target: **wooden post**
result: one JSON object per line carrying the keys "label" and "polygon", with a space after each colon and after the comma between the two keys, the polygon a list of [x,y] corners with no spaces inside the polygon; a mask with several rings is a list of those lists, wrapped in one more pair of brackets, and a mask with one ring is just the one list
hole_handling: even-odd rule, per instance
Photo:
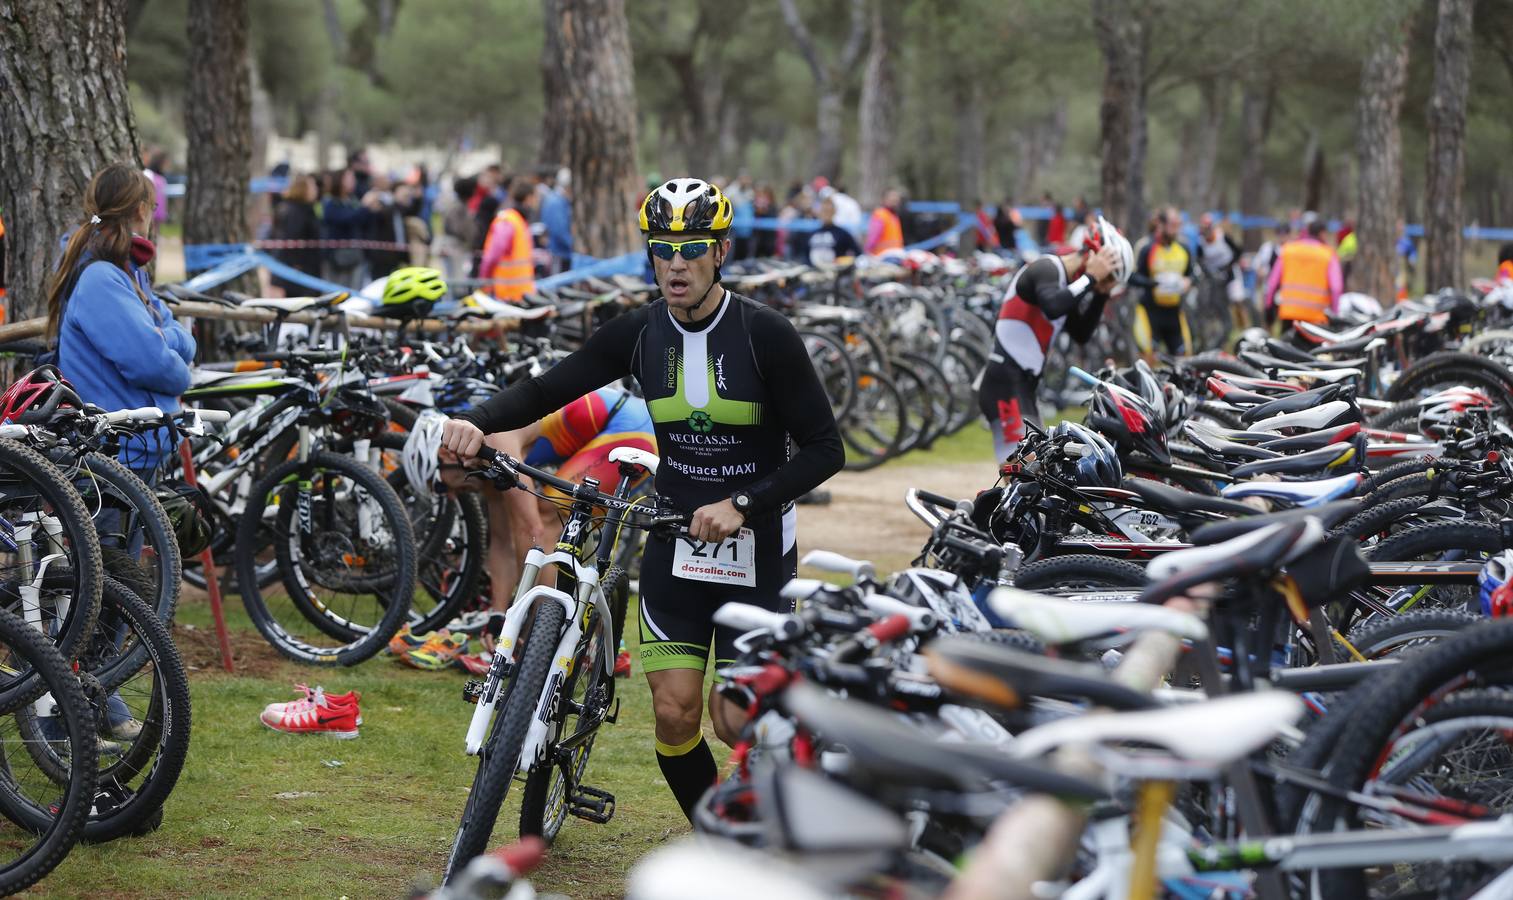
{"label": "wooden post", "polygon": [[[234,667],[228,632],[225,621],[219,577],[215,565],[211,549],[207,546],[199,556],[204,570],[207,588],[223,666],[226,672],[233,673]],[[186,439],[181,441],[179,449],[186,483],[192,488],[198,488],[195,466],[189,443]]]}

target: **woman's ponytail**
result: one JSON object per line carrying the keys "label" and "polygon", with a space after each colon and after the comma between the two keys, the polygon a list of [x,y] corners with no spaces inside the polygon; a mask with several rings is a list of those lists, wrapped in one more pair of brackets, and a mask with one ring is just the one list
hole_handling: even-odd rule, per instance
{"label": "woman's ponytail", "polygon": [[[84,197],[85,219],[70,237],[61,261],[48,284],[46,336],[49,344],[57,340],[61,327],[64,307],[77,280],[75,276],[81,260],[87,252],[96,260],[109,262],[128,272],[132,242],[132,225],[145,205],[150,207],[154,200],[152,182],[136,167],[123,163],[114,163],[103,168],[92,178]],[[139,296],[150,310],[151,305],[133,278],[133,284]]]}

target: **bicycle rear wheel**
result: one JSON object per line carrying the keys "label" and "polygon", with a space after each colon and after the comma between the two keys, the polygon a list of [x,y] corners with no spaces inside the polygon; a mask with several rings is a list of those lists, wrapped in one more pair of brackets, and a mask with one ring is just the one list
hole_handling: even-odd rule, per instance
{"label": "bicycle rear wheel", "polygon": [[477,599],[483,577],[488,536],[487,515],[480,494],[470,491],[436,495],[429,490],[412,488],[399,461],[405,442],[404,436],[395,432],[384,432],[375,439],[375,445],[382,449],[386,476],[407,510],[418,549],[417,591],[413,598],[407,620],[412,633],[425,634],[445,626],[471,601]]}
{"label": "bicycle rear wheel", "polygon": [[845,468],[858,471],[874,468],[897,455],[908,430],[908,415],[902,395],[892,380],[874,371],[859,374],[857,381],[857,402],[850,415],[839,426],[847,450]]}
{"label": "bicycle rear wheel", "polygon": [[[281,653],[298,661],[323,665],[354,665],[379,652],[407,617],[416,579],[416,549],[410,520],[397,494],[377,471],[353,459],[322,451],[305,461],[291,460],[272,469],[253,489],[238,530],[237,572],[244,604],[257,629]],[[272,532],[281,583],[266,590],[257,586],[257,559],[253,554],[262,533]]]}

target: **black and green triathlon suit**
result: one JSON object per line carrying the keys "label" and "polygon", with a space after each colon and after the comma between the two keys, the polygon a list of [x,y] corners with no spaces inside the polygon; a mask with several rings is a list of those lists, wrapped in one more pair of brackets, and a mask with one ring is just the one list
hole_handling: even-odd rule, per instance
{"label": "black and green triathlon suit", "polygon": [[605,323],[574,353],[543,374],[504,391],[462,416],[488,434],[524,427],[582,395],[630,374],[638,380],[653,419],[661,462],[654,482],[658,495],[685,514],[746,489],[755,501],[745,524],[754,532],[756,585],[744,587],[673,576],[675,541],[647,540],[640,581],[640,652],[644,670],[705,669],[712,643],[717,663],[732,659],[735,632],[713,624],[712,615],[725,602],[745,602],[776,611],[792,607],[779,593],[797,570],[794,500],[822,483],[842,467],[844,453],[832,410],[799,335],[785,316],[746,297],[726,292],[718,308],[692,326],[675,321],[662,299]]}

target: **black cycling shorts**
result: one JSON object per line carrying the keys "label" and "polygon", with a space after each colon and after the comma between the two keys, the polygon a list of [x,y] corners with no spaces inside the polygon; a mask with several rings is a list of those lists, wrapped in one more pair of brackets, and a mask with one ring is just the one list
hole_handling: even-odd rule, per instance
{"label": "black cycling shorts", "polygon": [[712,645],[717,666],[733,662],[736,655],[733,644],[740,632],[714,624],[713,615],[726,602],[742,602],[773,611],[791,612],[794,604],[780,596],[780,591],[797,573],[797,545],[790,545],[786,552],[783,515],[770,515],[754,521],[756,586],[750,587],[691,580],[673,576],[674,542],[650,536],[645,543],[640,582],[640,656],[644,672],[678,669],[706,670]]}
{"label": "black cycling shorts", "polygon": [[1026,433],[1025,422],[1031,422],[1040,426],[1037,401],[1039,375],[1024,370],[1010,359],[990,361],[981,380],[978,397],[980,410],[989,423],[995,448],[996,462],[1001,463],[1014,453]]}

